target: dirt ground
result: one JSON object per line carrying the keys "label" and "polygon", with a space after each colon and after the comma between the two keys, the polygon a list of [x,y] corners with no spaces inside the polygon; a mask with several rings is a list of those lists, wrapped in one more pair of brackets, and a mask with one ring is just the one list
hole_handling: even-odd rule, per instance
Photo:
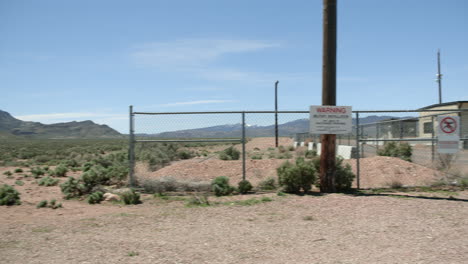
{"label": "dirt ground", "polygon": [[[298,196],[294,195],[280,196],[273,194],[233,196],[222,198],[209,197],[210,202],[223,201],[223,204],[206,207],[187,207],[184,201],[163,200],[146,194],[143,198],[143,204],[130,206],[112,204],[88,205],[85,201],[71,200],[62,200],[59,187],[42,187],[27,181],[23,188],[36,191],[21,193],[23,204],[19,206],[0,206],[0,263],[468,263],[468,191],[433,193],[380,194],[360,196],[338,194]],[[46,197],[59,199],[63,204],[63,209],[35,209],[35,203]],[[248,206],[234,205],[225,201],[242,200],[269,196],[273,201]],[[0,182],[11,183],[12,179],[6,179],[2,174]]]}
{"label": "dirt ground", "polygon": [[[38,186],[33,178],[22,176],[27,173],[15,173],[9,178],[3,174],[6,170],[13,171],[17,167],[0,167],[0,184],[6,183],[14,186],[21,194],[22,205],[16,206],[0,206],[0,263],[461,263],[468,263],[468,191],[449,191],[390,193],[372,193],[357,195],[336,194],[299,196],[295,195],[278,196],[274,193],[237,195],[219,198],[208,196],[211,206],[203,207],[187,207],[186,203],[190,196],[163,198],[143,195],[143,204],[128,206],[112,203],[90,205],[82,200],[64,200],[58,186],[46,187]],[[378,186],[387,184],[394,179],[399,180],[408,185],[416,185],[437,178],[432,170],[394,158],[382,157],[361,159],[361,184],[367,186]],[[217,159],[194,159],[179,162],[150,174],[142,165],[139,169],[149,177],[172,176],[207,180],[222,175],[232,177],[232,184],[240,180],[241,161],[221,161]],[[247,160],[247,177],[254,185],[264,177],[275,176],[275,168],[286,160],[274,159],[266,160]],[[55,209],[44,208],[36,209],[36,204],[43,199],[56,199],[63,204],[63,208]],[[254,205],[240,205],[235,202],[251,199],[259,199],[271,198]],[[271,141],[256,144],[251,143],[250,148],[268,148]],[[25,185],[14,185],[20,179]],[[347,161],[353,166],[355,161]]]}

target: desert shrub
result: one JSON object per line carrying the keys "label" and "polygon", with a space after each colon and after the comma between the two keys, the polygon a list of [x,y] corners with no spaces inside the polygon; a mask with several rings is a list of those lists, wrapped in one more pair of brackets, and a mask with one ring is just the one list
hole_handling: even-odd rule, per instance
{"label": "desert shrub", "polygon": [[11,186],[6,184],[4,184],[4,185],[0,187],[0,205],[8,205],[6,206],[13,205],[19,205],[21,204],[19,192]]}
{"label": "desert shrub", "polygon": [[15,183],[15,185],[22,186],[24,185],[24,182],[20,180],[16,180]]}
{"label": "desert shrub", "polygon": [[351,190],[352,182],[354,181],[355,177],[355,176],[350,165],[349,164],[343,165],[343,158],[337,156],[336,161],[336,167],[335,182],[336,190],[339,192],[346,192]]}
{"label": "desert shrub", "polygon": [[80,165],[78,161],[74,159],[68,159],[62,162],[63,167],[64,166],[67,167],[76,168],[74,167],[79,167]]}
{"label": "desert shrub", "polygon": [[259,160],[263,158],[263,155],[261,154],[255,154],[251,156],[251,159],[255,160]]}
{"label": "desert shrub", "polygon": [[43,200],[39,202],[36,206],[36,208],[43,208],[47,207],[48,203],[48,202],[47,200]]}
{"label": "desert shrub", "polygon": [[12,176],[12,172],[11,171],[7,171],[3,173],[4,175],[8,176]]}
{"label": "desert shrub", "polygon": [[378,155],[383,156],[398,157],[402,159],[407,161],[411,161],[412,151],[412,147],[407,143],[402,143],[398,144],[395,142],[389,142],[385,143],[384,148],[378,151]]}
{"label": "desert shrub", "polygon": [[193,157],[194,157],[194,153],[186,150],[181,150],[177,152],[177,155],[179,159],[189,159]]}
{"label": "desert shrub", "polygon": [[312,187],[312,185],[315,181],[316,177],[315,175],[316,171],[312,162],[310,161],[305,161],[304,158],[298,158],[294,164],[287,161],[280,166],[277,170],[279,184],[283,187],[285,192],[294,193],[300,193],[301,189],[305,192],[309,192]]}
{"label": "desert shrub", "polygon": [[65,177],[67,172],[68,172],[67,166],[66,168],[64,165],[60,165],[56,167],[52,174],[55,176],[61,177]]}
{"label": "desert shrub", "polygon": [[245,194],[252,190],[253,188],[252,184],[248,181],[247,180],[243,180],[238,183],[238,192],[242,194]]}
{"label": "desert shrub", "polygon": [[263,190],[275,190],[277,187],[275,182],[275,178],[271,177],[268,177],[260,182],[258,186],[258,189]]}
{"label": "desert shrub", "polygon": [[87,201],[90,204],[95,204],[99,203],[104,200],[103,192],[98,191],[93,193],[88,196]]}
{"label": "desert shrub", "polygon": [[282,145],[281,144],[278,148],[278,150],[280,153],[284,153],[288,150]]}
{"label": "desert shrub", "polygon": [[49,203],[47,200],[43,200],[39,202],[36,206],[36,208],[48,208],[46,207],[53,209],[61,208],[62,206],[62,204],[60,203],[57,204],[56,199],[52,199]]}
{"label": "desert shrub", "polygon": [[62,206],[62,204],[60,203],[57,204],[56,201],[56,199],[52,199],[49,204],[49,207],[53,209],[61,208]]}
{"label": "desert shrub", "polygon": [[141,182],[141,186],[145,192],[150,193],[155,193],[162,194],[166,192],[178,191],[199,192],[207,192],[211,191],[211,183],[204,181],[200,181],[178,180],[169,176],[153,179],[146,179]]}
{"label": "desert shrub", "polygon": [[462,178],[459,180],[459,185],[464,188],[467,188],[468,186],[468,176],[466,176]]}
{"label": "desert shrub", "polygon": [[288,146],[288,150],[290,151],[294,151],[295,147],[294,149],[294,146]]}
{"label": "desert shrub", "polygon": [[[335,178],[335,186],[337,192],[347,192],[351,190],[352,183],[355,178],[355,176],[350,165],[349,164],[343,165],[343,158],[337,156],[335,164],[336,165]],[[312,163],[318,175],[319,175],[320,171],[320,155],[311,160]],[[320,180],[318,176],[315,184],[318,187],[320,187]]]}
{"label": "desert shrub", "polygon": [[94,166],[92,169],[85,172],[81,175],[80,180],[82,181],[85,188],[86,192],[90,192],[92,191],[94,187],[101,185],[106,185],[111,182],[110,181],[111,178],[109,174],[108,175],[108,170],[104,168],[101,166]]}
{"label": "desert shrub", "polygon": [[135,204],[140,204],[141,202],[139,193],[135,192],[135,190],[131,189],[131,190],[121,193],[120,196],[124,204],[128,205]]}
{"label": "desert shrub", "polygon": [[309,159],[311,159],[317,156],[317,152],[314,150],[307,150],[305,153],[305,157]]}
{"label": "desert shrub", "polygon": [[52,177],[47,176],[39,180],[38,185],[42,186],[46,186],[46,187],[50,186],[54,186],[58,184],[59,180],[57,179],[52,178]]}
{"label": "desert shrub", "polygon": [[283,153],[279,154],[275,157],[278,159],[290,159],[292,158],[292,154],[288,152]]}
{"label": "desert shrub", "polygon": [[16,173],[21,173],[24,171],[20,168],[18,168],[13,171]]}
{"label": "desert shrub", "polygon": [[223,151],[219,154],[219,158],[222,160],[238,160],[240,157],[240,151],[236,149],[232,146]]}
{"label": "desert shrub", "polygon": [[42,168],[39,167],[35,167],[30,169],[31,174],[35,177],[33,178],[38,178],[46,173],[45,172]]}
{"label": "desert shrub", "polygon": [[186,205],[189,207],[200,206],[204,207],[206,206],[210,206],[210,203],[208,199],[207,195],[203,195],[199,196],[200,195],[193,195],[195,196],[191,196],[189,200],[188,200]]}
{"label": "desert shrub", "polygon": [[51,161],[52,158],[48,155],[39,155],[41,156],[36,156],[34,159],[34,161],[38,164],[43,164],[48,162]]}
{"label": "desert shrub", "polygon": [[235,188],[229,185],[229,178],[225,176],[219,176],[214,179],[211,184],[212,191],[214,192],[216,196],[222,196],[231,194],[234,190]]}
{"label": "desert shrub", "polygon": [[81,196],[85,193],[85,186],[78,180],[72,177],[68,177],[68,180],[61,184],[60,187],[63,194],[64,194],[66,199],[68,199]]}

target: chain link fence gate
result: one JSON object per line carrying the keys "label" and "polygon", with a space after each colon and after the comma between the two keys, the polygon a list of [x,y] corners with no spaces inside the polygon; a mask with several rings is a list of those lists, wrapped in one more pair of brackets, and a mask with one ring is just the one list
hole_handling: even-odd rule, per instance
{"label": "chain link fence gate", "polygon": [[[234,111],[212,112],[166,112],[160,113],[136,112],[130,107],[130,172],[129,183],[134,187],[137,182],[135,169],[136,161],[143,159],[136,154],[147,145],[156,144],[163,146],[171,143],[178,144],[181,148],[209,150],[207,157],[201,157],[188,168],[182,162],[172,170],[159,170],[163,175],[179,174],[185,177],[190,173],[195,178],[203,173],[201,180],[216,177],[208,173],[211,168],[219,165],[221,169],[219,176],[226,175],[237,180],[245,179],[258,182],[263,178],[276,177],[276,168],[285,160],[301,156],[310,149],[320,153],[320,135],[309,134],[309,111]],[[412,162],[430,169],[443,169],[443,166],[458,170],[462,173],[468,173],[467,137],[462,135],[461,140],[465,149],[450,157],[449,164],[441,165],[441,161],[447,163],[447,158],[437,154],[437,138],[435,134],[436,120],[437,115],[459,115],[468,109],[460,109],[456,111],[440,110],[396,110],[374,111],[354,111],[353,132],[346,135],[337,135],[337,146],[351,146],[353,154],[352,158],[344,161],[353,167],[356,177],[354,186],[358,188],[384,187],[382,181],[375,183],[372,174],[376,172],[373,163],[378,158],[366,159],[378,156],[388,142],[399,143],[406,142],[412,146]],[[241,159],[236,162],[232,161],[227,168],[217,163],[217,153],[229,146],[233,146],[241,152]],[[381,168],[382,172],[389,175],[401,174],[402,180],[407,185],[430,184],[413,181],[412,176],[404,171],[406,164],[399,166],[395,160],[391,160],[396,167],[392,168],[392,164],[384,164],[387,168]],[[281,148],[275,148],[275,114],[278,114],[278,128]],[[392,115],[391,118],[371,121],[374,114],[384,115]],[[400,116],[415,114],[420,116]],[[389,178],[387,185],[392,184]],[[189,172],[183,170],[194,169]],[[430,172],[435,175],[436,170]],[[432,122],[430,126],[425,123]]]}

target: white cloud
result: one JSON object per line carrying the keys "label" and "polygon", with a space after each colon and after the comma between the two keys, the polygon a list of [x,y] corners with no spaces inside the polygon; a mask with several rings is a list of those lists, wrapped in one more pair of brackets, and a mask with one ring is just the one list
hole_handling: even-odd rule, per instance
{"label": "white cloud", "polygon": [[234,102],[234,100],[200,100],[196,101],[179,102],[171,103],[158,105],[161,107],[171,107],[175,106],[192,105],[208,104],[212,104],[227,103]]}
{"label": "white cloud", "polygon": [[148,43],[137,47],[135,51],[131,53],[132,59],[138,64],[157,67],[162,69],[173,68],[178,68],[179,70],[188,69],[195,67],[205,66],[215,61],[224,55],[231,53],[240,53],[256,51],[273,47],[278,47],[278,44],[255,40],[202,39],[183,39],[170,42],[158,42]]}

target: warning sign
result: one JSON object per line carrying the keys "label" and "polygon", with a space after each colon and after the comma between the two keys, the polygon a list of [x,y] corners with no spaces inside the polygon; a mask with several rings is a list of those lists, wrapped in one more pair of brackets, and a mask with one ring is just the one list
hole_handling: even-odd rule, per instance
{"label": "warning sign", "polygon": [[352,110],[351,106],[310,106],[310,133],[315,134],[348,134],[352,132]]}
{"label": "warning sign", "polygon": [[438,123],[437,146],[438,153],[449,154],[453,154],[459,151],[459,116],[438,116],[437,119]]}

